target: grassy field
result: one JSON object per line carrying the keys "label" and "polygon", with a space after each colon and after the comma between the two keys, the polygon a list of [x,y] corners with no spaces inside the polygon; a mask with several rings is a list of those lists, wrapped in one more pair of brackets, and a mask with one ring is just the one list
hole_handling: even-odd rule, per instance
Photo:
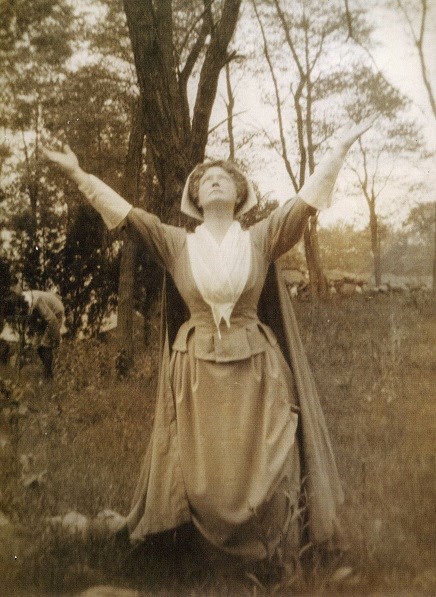
{"label": "grassy field", "polygon": [[38,361],[27,363],[19,378],[12,367],[1,369],[0,476],[0,595],[72,595],[93,585],[108,584],[134,588],[142,595],[257,595],[261,594],[298,595],[436,595],[435,550],[435,389],[436,385],[434,301],[429,293],[345,297],[318,305],[300,301],[296,305],[301,330],[322,398],[346,495],[342,514],[351,550],[341,560],[323,566],[317,561],[265,586],[254,576],[217,575],[183,544],[178,550],[155,544],[133,552],[123,540],[104,541],[96,537],[69,537],[47,525],[47,518],[74,510],[90,517],[107,508],[126,514],[152,424],[156,368],[154,349],[138,355],[137,367],[129,378],[119,382],[113,373],[115,347],[113,338],[72,343],[66,342],[61,346],[54,383],[40,383]]}

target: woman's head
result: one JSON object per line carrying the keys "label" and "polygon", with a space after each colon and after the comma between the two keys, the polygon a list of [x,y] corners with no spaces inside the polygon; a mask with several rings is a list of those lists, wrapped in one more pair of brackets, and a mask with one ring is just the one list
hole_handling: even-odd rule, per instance
{"label": "woman's head", "polygon": [[210,162],[198,164],[189,177],[188,190],[188,195],[190,200],[196,208],[202,211],[202,207],[200,204],[200,197],[207,185],[213,184],[213,181],[219,180],[220,173],[224,184],[229,193],[235,193],[235,214],[247,200],[249,192],[247,180],[243,174],[231,162],[223,160],[215,160]]}

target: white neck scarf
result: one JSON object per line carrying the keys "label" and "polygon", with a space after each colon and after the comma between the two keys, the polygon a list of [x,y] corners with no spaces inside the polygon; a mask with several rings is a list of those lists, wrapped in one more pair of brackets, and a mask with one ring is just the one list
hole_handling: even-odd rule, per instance
{"label": "white neck scarf", "polygon": [[211,308],[214,321],[218,329],[222,319],[230,328],[230,318],[234,307],[246,285],[251,265],[251,249],[249,232],[242,230],[239,222],[233,221],[221,243],[218,243],[203,224],[198,226],[193,234],[187,234],[187,245],[191,268],[196,285],[204,300]]}

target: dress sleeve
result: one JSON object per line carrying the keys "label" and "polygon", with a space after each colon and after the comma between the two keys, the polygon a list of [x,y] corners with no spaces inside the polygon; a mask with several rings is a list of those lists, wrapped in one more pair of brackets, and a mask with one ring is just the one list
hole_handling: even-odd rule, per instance
{"label": "dress sleeve", "polygon": [[101,180],[91,174],[83,173],[76,180],[80,191],[84,194],[91,205],[99,212],[108,228],[113,229],[119,226],[126,226],[132,236],[138,241],[145,244],[147,251],[153,259],[171,272],[175,258],[182,246],[185,231],[176,227],[163,224],[158,217],[143,210],[135,208]]}
{"label": "dress sleeve", "polygon": [[132,208],[129,212],[126,218],[126,225],[129,232],[139,245],[143,245],[150,257],[171,272],[172,272],[176,260],[181,251],[186,238],[186,233],[184,229],[162,223],[157,216],[139,208]]}
{"label": "dress sleeve", "polygon": [[132,205],[130,204],[117,193],[102,181],[95,176],[83,172],[80,176],[75,178],[79,189],[86,197],[91,206],[101,215],[108,229],[116,228],[126,217],[132,208]]}
{"label": "dress sleeve", "polygon": [[268,217],[253,226],[251,230],[255,243],[267,257],[269,261],[274,261],[281,255],[288,251],[300,240],[306,225],[309,216],[316,213],[316,209],[301,199],[300,197],[296,196],[275,209]]}

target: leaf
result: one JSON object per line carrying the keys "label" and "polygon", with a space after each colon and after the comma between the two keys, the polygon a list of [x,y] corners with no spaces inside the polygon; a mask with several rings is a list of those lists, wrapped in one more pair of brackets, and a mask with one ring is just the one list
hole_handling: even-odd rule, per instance
{"label": "leaf", "polygon": [[22,481],[23,485],[27,488],[39,486],[43,484],[45,480],[44,479],[45,476],[47,472],[46,470],[39,473],[30,474],[22,476]]}
{"label": "leaf", "polygon": [[29,409],[27,405],[25,404],[23,404],[18,407],[17,412],[18,416],[23,417],[27,416],[29,412]]}
{"label": "leaf", "polygon": [[351,567],[347,566],[343,566],[339,568],[331,575],[330,581],[333,583],[339,583],[343,581],[353,574],[353,570]]}
{"label": "leaf", "polygon": [[258,579],[254,574],[247,572],[245,574],[247,578],[248,578],[258,587],[263,590],[265,590],[265,587]]}

